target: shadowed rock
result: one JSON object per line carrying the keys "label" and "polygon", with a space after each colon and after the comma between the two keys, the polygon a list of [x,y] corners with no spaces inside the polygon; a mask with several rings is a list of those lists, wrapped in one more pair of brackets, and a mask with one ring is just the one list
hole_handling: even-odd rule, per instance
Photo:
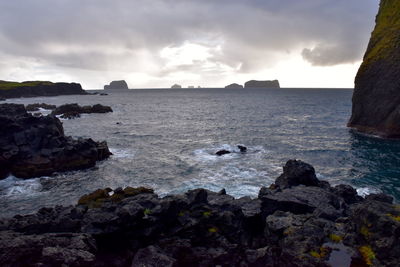
{"label": "shadowed rock", "polygon": [[117,89],[122,90],[120,89],[124,90],[128,90],[128,85],[125,80],[120,80],[118,81],[113,81],[109,84],[111,85],[105,85],[104,88],[106,90],[114,89],[115,90],[119,90]]}

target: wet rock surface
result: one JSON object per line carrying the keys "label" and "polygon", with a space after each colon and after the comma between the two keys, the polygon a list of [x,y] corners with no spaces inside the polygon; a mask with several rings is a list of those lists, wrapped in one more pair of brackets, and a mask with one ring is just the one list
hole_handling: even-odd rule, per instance
{"label": "wet rock surface", "polygon": [[52,115],[56,115],[75,116],[78,114],[83,114],[100,113],[104,113],[113,112],[112,108],[108,106],[105,106],[100,104],[96,104],[92,106],[81,106],[75,103],[71,104],[68,104],[62,105],[58,107],[52,111]]}
{"label": "wet rock surface", "polygon": [[[76,206],[65,207],[43,208],[35,214],[0,220],[0,260],[3,266],[157,266],[335,266],[335,254],[345,253],[349,260],[358,266],[399,266],[400,209],[391,203],[391,198],[383,195],[370,196],[366,199],[359,197],[350,186],[331,187],[328,183],[314,180],[315,174],[313,167],[301,161],[290,161],[285,165],[283,176],[297,182],[288,187],[278,181],[269,188],[262,188],[257,199],[246,197],[235,199],[223,191],[216,193],[203,189],[191,190],[184,194],[160,198],[149,188],[100,189],[81,198]],[[310,178],[317,183],[309,183]]]}
{"label": "wet rock surface", "polygon": [[38,111],[42,108],[48,110],[52,110],[56,109],[56,105],[54,105],[43,103],[36,103],[34,104],[29,104],[25,106],[26,110],[31,112]]}
{"label": "wet rock surface", "polygon": [[106,142],[96,142],[91,139],[72,139],[71,137],[65,136],[62,124],[59,119],[52,116],[44,116],[36,117],[27,113],[23,105],[13,104],[2,104],[0,107],[0,124],[2,128],[0,132],[0,179],[7,177],[10,174],[20,178],[27,178],[50,175],[55,172],[64,171],[77,170],[92,167],[100,160],[107,158],[110,154]]}

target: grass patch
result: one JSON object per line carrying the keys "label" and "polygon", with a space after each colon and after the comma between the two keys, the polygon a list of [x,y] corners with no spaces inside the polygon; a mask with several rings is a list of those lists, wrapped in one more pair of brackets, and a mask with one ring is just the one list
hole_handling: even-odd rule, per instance
{"label": "grass patch", "polygon": [[53,85],[53,83],[52,82],[44,81],[33,81],[21,82],[4,81],[0,81],[0,90],[10,90],[22,87],[33,87],[41,85],[45,85],[45,86],[49,85]]}

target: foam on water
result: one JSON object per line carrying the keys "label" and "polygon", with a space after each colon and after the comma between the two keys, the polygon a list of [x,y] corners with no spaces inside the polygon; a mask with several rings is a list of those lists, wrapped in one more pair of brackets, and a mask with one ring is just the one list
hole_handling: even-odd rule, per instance
{"label": "foam on water", "polygon": [[359,195],[363,197],[364,197],[371,194],[378,194],[383,192],[379,189],[370,187],[361,187],[356,189],[358,194]]}
{"label": "foam on water", "polygon": [[113,148],[109,148],[110,152],[113,153],[112,158],[121,159],[130,159],[134,157],[136,152],[130,149]]}
{"label": "foam on water", "polygon": [[[193,152],[194,158],[195,160],[204,162],[211,161],[221,161],[233,159],[237,159],[244,155],[250,155],[256,157],[268,152],[261,146],[257,146],[247,147],[247,153],[241,153],[239,148],[235,145],[225,144],[221,144],[223,145],[218,145],[205,148],[197,149]],[[223,155],[218,157],[215,153],[221,150],[227,150],[233,153]],[[237,145],[243,145],[242,143]]]}
{"label": "foam on water", "polygon": [[10,176],[5,179],[1,180],[0,181],[0,189],[1,195],[4,195],[9,197],[12,196],[24,196],[36,194],[40,192],[42,188],[42,186],[40,182],[40,178],[32,179],[25,179],[27,180],[17,178],[13,176]]}

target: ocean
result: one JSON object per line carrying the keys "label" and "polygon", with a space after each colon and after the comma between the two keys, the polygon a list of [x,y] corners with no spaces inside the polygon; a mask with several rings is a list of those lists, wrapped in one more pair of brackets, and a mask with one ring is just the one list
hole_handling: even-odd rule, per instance
{"label": "ocean", "polygon": [[[93,169],[57,174],[53,176],[24,180],[11,177],[0,181],[0,203],[2,210],[0,217],[31,213],[44,206],[65,205],[75,204],[80,196],[99,188],[135,187],[140,186],[152,187],[161,196],[185,192],[190,189],[201,187],[215,191],[225,188],[228,194],[238,197],[247,196],[256,197],[260,187],[270,185],[282,172],[282,166],[290,159],[299,159],[314,165],[318,177],[335,185],[341,183],[353,185],[361,195],[380,192],[391,194],[398,200],[400,199],[400,142],[359,135],[346,127],[351,111],[352,90],[348,89],[153,89],[111,93],[107,96],[97,95],[46,97],[11,99],[5,102],[28,104],[33,103],[61,104],[78,103],[82,105],[101,103],[112,107],[115,112],[106,114],[88,114],[74,120],[63,120],[65,133],[74,137],[91,138],[98,141],[106,140],[113,154],[110,159],[100,162]],[[221,149],[231,149],[234,153],[219,157],[214,154]],[[248,147],[248,153],[239,153],[238,144]]]}

